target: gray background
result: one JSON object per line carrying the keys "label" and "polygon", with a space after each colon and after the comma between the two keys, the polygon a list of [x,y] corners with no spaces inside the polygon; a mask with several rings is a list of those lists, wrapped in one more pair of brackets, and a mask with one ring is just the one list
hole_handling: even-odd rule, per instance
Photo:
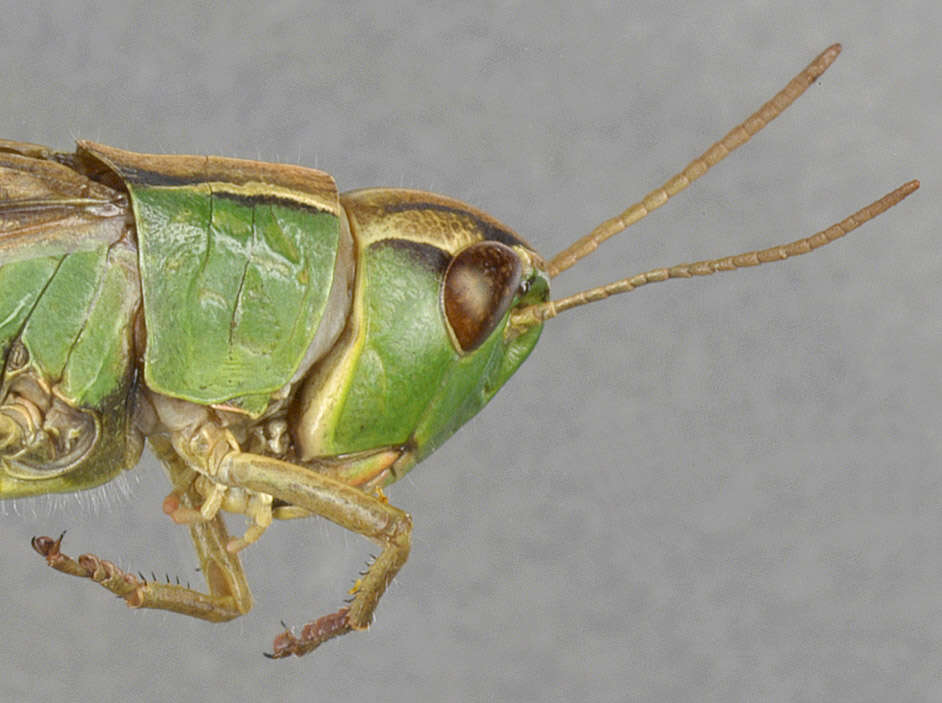
{"label": "gray background", "polygon": [[372,631],[342,638],[303,660],[263,660],[281,617],[296,625],[334,608],[371,545],[322,522],[277,524],[244,556],[258,606],[235,623],[214,626],[163,613],[130,611],[99,588],[49,571],[29,547],[29,536],[69,529],[67,552],[93,551],[126,567],[199,579],[185,532],[159,512],[167,484],[150,457],[121,485],[79,496],[0,504],[0,699],[5,700],[425,700],[866,701],[942,699],[942,441],[939,436],[942,262],[939,241],[941,11],[937,3],[782,2],[634,3],[218,3],[26,3],[4,0],[0,9],[0,135],[66,148],[78,136],[143,151],[198,152],[297,162],[329,170],[343,189],[383,184],[431,189],[470,201],[511,225],[549,255],[661,182],[766,99],[831,41],[844,42],[843,57],[788,114],[689,191],[558,282],[558,294],[657,266],[787,241],[819,230],[913,176],[923,179],[922,192],[845,241],[788,264],[643,290],[552,321],[533,357],[485,412],[389,494],[416,518],[413,557],[382,602]]}

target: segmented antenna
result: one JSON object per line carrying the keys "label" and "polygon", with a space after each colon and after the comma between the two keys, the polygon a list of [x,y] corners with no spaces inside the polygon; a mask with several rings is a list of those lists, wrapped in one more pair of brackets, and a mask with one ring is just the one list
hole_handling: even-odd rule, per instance
{"label": "segmented antenna", "polygon": [[786,109],[835,61],[841,50],[841,45],[836,43],[821,53],[777,94],[743,122],[731,130],[727,134],[660,187],[652,191],[620,214],[602,223],[586,235],[553,257],[548,266],[548,273],[551,278],[574,265],[578,261],[595,251],[602,242],[623,231],[666,203],[671,197],[675,196],[757,133]]}
{"label": "segmented antenna", "polygon": [[912,180],[832,226],[813,235],[787,244],[721,258],[653,270],[580,292],[564,298],[525,307],[511,314],[511,325],[518,328],[525,328],[554,317],[562,311],[607,298],[612,295],[628,292],[646,284],[676,278],[688,278],[700,276],[773,262],[808,253],[845,235],[897,204],[920,187],[919,180]]}

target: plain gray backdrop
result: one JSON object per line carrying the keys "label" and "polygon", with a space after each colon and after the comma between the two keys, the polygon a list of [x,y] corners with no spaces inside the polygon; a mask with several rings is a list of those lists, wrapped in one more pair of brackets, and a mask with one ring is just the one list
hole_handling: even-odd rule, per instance
{"label": "plain gray backdrop", "polygon": [[0,504],[0,700],[396,701],[924,701],[942,699],[942,500],[940,404],[942,258],[939,237],[942,9],[932,2],[607,2],[353,3],[13,2],[0,2],[0,136],[68,149],[77,136],[142,151],[209,153],[306,164],[330,171],[342,189],[388,184],[438,191],[473,203],[515,228],[548,256],[659,184],[772,95],[829,43],[843,41],[844,55],[789,112],[688,191],[557,281],[560,294],[660,266],[785,242],[822,229],[913,176],[923,180],[919,194],[838,244],[788,263],[641,290],[552,320],[532,357],[485,411],[388,494],[415,519],[413,556],[380,605],[373,629],[329,643],[306,659],[271,662],[262,657],[283,618],[296,625],[335,609],[372,546],[320,520],[276,525],[244,557],[257,608],[232,624],[212,625],[169,614],[131,611],[100,588],[49,570],[29,546],[29,537],[69,529],[65,552],[95,552],[128,568],[200,581],[185,529],[173,525],[159,510],[167,482],[150,456],[119,485],[80,496]]}

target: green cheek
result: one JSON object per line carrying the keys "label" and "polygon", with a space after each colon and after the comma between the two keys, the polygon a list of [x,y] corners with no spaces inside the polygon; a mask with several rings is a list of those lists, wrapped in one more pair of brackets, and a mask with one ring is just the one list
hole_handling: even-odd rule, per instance
{"label": "green cheek", "polygon": [[430,399],[427,408],[413,435],[416,448],[416,461],[420,461],[441,445],[464,424],[480,411],[525,360],[538,340],[542,326],[536,327],[509,343],[504,341],[503,331],[507,318],[481,347],[452,365],[444,375],[436,393]]}
{"label": "green cheek", "polygon": [[345,378],[341,391],[334,396],[334,405],[319,453],[324,456],[342,455],[390,446],[406,446],[410,465],[424,458],[478,412],[521,364],[540,336],[538,327],[508,343],[504,338],[505,319],[483,345],[470,354],[460,354],[451,340],[441,308],[441,282],[449,257],[436,247],[399,240],[385,240],[370,245],[361,258],[363,279],[362,316],[358,338],[352,346],[351,359],[343,366]]}
{"label": "green cheek", "polygon": [[342,454],[407,442],[449,367],[458,357],[443,327],[439,299],[441,272],[447,264],[447,256],[434,247],[393,240],[386,240],[371,245],[361,258],[363,279],[362,318],[356,363],[347,367],[346,389],[334,421],[326,453]]}

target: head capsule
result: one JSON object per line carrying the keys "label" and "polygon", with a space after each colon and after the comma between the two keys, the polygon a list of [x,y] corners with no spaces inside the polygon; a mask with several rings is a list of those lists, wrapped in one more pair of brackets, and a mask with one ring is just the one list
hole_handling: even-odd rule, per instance
{"label": "head capsule", "polygon": [[[295,444],[302,460],[390,451],[397,457],[380,482],[390,483],[440,444],[483,407],[528,356],[540,334],[542,323],[510,326],[513,310],[546,301],[550,290],[545,261],[524,240],[494,218],[460,201],[429,193],[400,189],[365,189],[340,196],[356,246],[356,274],[350,320],[336,347],[309,374],[300,393],[293,425]],[[360,476],[342,476],[359,484],[376,480],[374,463]]]}

